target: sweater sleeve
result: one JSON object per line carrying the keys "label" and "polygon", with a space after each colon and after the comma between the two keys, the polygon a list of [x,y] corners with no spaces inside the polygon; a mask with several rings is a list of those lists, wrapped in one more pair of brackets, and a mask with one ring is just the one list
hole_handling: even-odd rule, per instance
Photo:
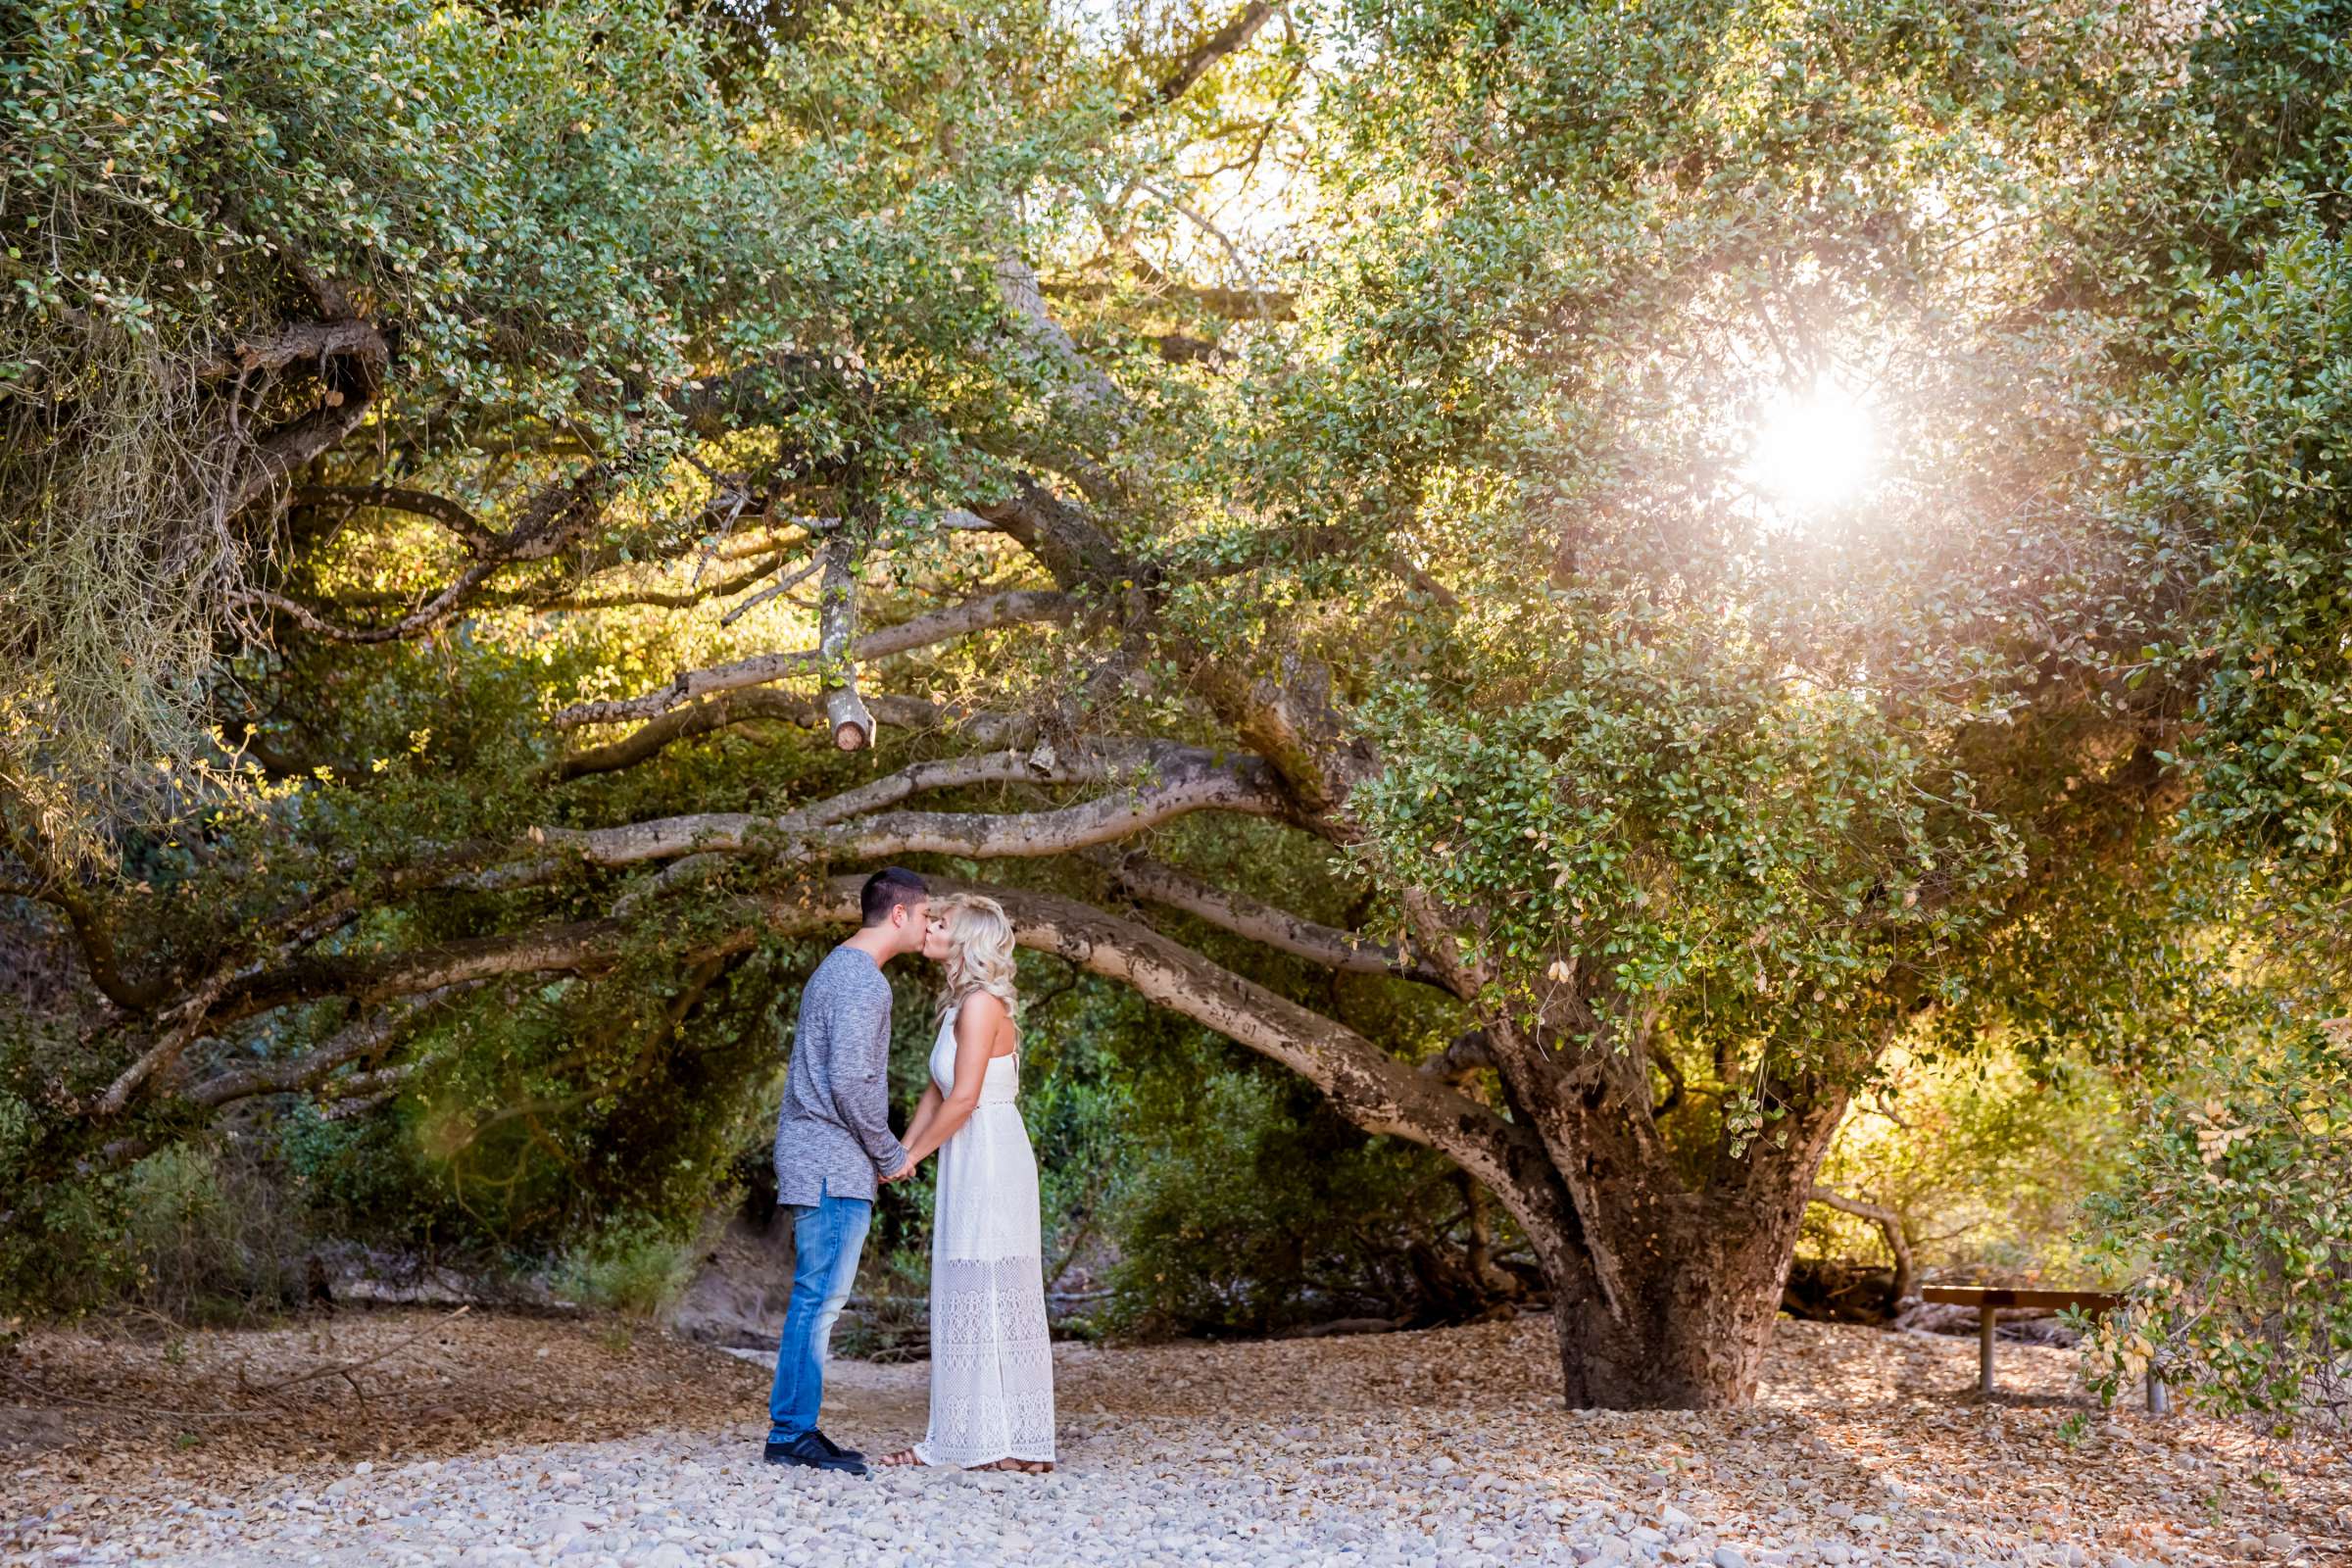
{"label": "sweater sleeve", "polygon": [[834,1071],[830,1081],[837,1118],[859,1141],[880,1176],[894,1176],[906,1162],[906,1152],[888,1125],[888,1055],[890,1041],[890,991],[877,977],[875,985],[857,988],[843,998],[843,1004],[831,1018]]}

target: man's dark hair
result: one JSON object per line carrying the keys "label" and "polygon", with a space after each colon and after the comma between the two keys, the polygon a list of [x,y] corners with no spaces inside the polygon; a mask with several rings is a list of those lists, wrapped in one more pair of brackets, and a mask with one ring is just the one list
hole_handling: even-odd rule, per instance
{"label": "man's dark hair", "polygon": [[928,899],[928,886],[919,875],[903,867],[887,867],[868,878],[861,889],[861,916],[863,926],[870,927],[884,923],[894,908]]}

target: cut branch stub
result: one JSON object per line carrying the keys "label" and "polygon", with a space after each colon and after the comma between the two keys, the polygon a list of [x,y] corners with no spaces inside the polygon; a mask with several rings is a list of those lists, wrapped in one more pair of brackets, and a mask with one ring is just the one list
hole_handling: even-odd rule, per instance
{"label": "cut branch stub", "polygon": [[870,711],[852,685],[844,685],[828,690],[825,696],[828,722],[838,749],[847,752],[858,751],[870,744],[874,730],[874,721]]}

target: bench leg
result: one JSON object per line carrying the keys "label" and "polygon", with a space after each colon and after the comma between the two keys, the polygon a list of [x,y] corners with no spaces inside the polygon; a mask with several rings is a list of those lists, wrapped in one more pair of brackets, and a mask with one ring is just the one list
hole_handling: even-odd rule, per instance
{"label": "bench leg", "polygon": [[1980,1394],[1988,1398],[1993,1395],[1995,1384],[1995,1344],[1996,1310],[1989,1305],[1980,1305]]}

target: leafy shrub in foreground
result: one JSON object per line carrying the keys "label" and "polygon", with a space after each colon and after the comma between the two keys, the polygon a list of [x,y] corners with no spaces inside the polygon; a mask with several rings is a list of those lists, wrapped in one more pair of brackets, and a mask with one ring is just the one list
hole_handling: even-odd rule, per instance
{"label": "leafy shrub in foreground", "polygon": [[2352,1019],[2289,1025],[2273,1038],[2231,1043],[2205,1068],[2154,1097],[2126,1154],[2118,1187],[2091,1200],[2096,1254],[2120,1270],[2146,1265],[2126,1308],[2102,1320],[2091,1341],[2095,1387],[2113,1399],[2150,1367],[2192,1399],[2222,1412],[2260,1411],[2290,1419],[2321,1409],[2341,1416],[2352,1399]]}

